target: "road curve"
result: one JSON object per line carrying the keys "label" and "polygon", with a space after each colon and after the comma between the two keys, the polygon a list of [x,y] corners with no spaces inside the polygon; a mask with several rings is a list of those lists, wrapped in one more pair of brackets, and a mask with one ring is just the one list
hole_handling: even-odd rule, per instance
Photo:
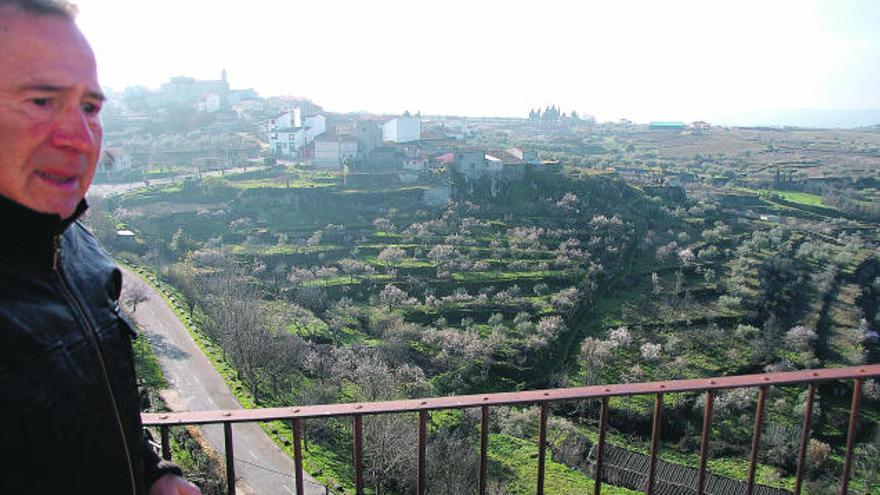
{"label": "road curve", "polygon": [[[149,284],[150,292],[149,300],[138,305],[134,316],[141,328],[142,337],[146,337],[154,350],[166,378],[171,388],[161,393],[172,411],[214,410],[219,409],[241,409],[222,377],[195,343],[189,333],[163,298]],[[279,448],[257,424],[244,423],[233,425],[233,443],[235,458],[235,469],[238,479],[236,486],[240,493],[266,495],[295,494],[294,464],[291,458]],[[213,448],[220,453],[225,453],[222,425],[206,425],[200,428]],[[304,486],[306,495],[324,495],[326,489],[306,473]],[[136,273],[123,266],[124,280],[133,280],[140,277]]]}

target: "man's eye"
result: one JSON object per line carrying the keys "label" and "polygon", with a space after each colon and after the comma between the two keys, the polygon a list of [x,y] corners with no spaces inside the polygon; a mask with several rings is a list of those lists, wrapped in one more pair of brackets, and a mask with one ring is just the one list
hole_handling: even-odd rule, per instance
{"label": "man's eye", "polygon": [[101,109],[101,106],[97,104],[91,103],[84,103],[82,106],[84,113],[91,115],[99,113]]}
{"label": "man's eye", "polygon": [[44,107],[49,105],[50,103],[50,99],[48,98],[34,98],[30,101],[37,106]]}

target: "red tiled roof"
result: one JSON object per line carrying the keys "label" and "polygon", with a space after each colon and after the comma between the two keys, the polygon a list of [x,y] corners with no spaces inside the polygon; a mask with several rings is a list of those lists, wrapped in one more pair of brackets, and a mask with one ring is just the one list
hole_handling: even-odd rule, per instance
{"label": "red tiled roof", "polygon": [[436,161],[444,164],[448,164],[454,162],[455,158],[455,157],[454,153],[450,152],[449,152],[438,156],[433,159]]}

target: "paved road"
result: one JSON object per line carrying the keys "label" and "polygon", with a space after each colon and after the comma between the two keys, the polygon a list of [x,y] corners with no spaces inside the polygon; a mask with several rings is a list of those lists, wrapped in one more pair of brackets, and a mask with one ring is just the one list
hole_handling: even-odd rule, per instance
{"label": "paved road", "polygon": [[[92,184],[87,194],[102,197],[131,190],[147,187],[147,185],[143,180],[129,183],[114,183]],[[223,175],[243,172],[260,170],[266,168],[264,165],[252,165],[254,166],[232,168],[222,172],[218,170],[206,171],[201,174],[202,177],[214,177]],[[156,185],[167,184],[180,181],[186,178],[195,177],[197,173],[184,173],[173,178],[166,177],[149,180],[149,185]]]}
{"label": "paved road", "polygon": [[[242,407],[233,396],[221,376],[201,351],[165,300],[151,289],[150,298],[137,306],[135,317],[155,351],[160,364],[171,389],[162,394],[171,409],[177,411],[212,410],[221,409],[238,409]],[[233,442],[235,457],[235,470],[239,480],[236,485],[240,493],[266,495],[295,493],[293,474],[294,464],[291,458],[278,447],[257,424],[234,424],[233,431]],[[209,442],[218,453],[225,453],[222,425],[206,425],[201,428]],[[305,491],[307,495],[324,495],[324,487],[306,474]],[[125,281],[138,277],[135,273],[123,268]]]}

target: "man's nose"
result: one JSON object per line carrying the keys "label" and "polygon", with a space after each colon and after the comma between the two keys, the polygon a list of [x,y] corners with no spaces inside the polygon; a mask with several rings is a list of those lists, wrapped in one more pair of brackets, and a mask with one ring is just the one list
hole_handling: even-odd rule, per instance
{"label": "man's nose", "polygon": [[90,124],[90,118],[84,114],[79,105],[71,108],[66,108],[59,117],[58,125],[54,130],[51,136],[51,141],[54,146],[71,149],[79,152],[86,153],[92,151],[97,144],[97,138],[96,133]]}

